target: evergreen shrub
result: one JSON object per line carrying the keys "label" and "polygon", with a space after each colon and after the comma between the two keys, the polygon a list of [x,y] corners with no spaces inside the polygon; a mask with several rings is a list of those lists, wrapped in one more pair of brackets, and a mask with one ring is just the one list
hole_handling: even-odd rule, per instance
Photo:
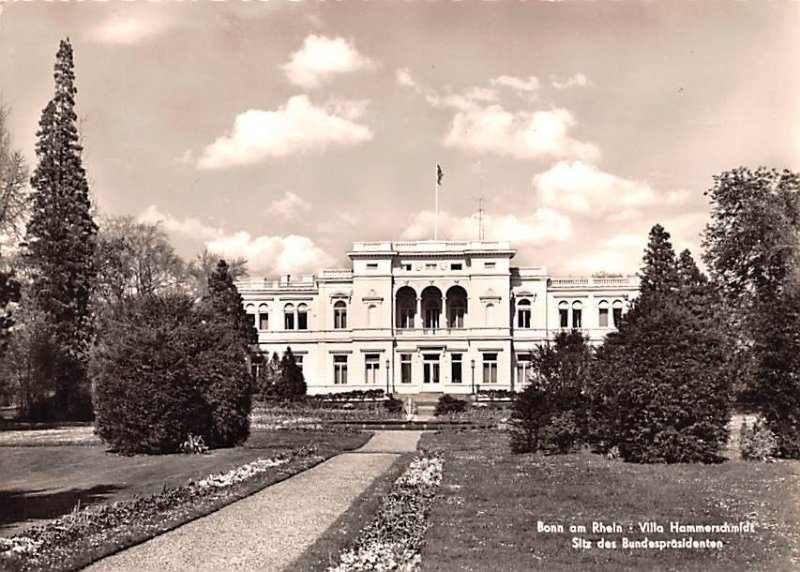
{"label": "evergreen shrub", "polygon": [[455,398],[448,394],[441,396],[437,402],[434,413],[435,416],[442,416],[450,414],[457,414],[466,411],[468,405],[467,401]]}

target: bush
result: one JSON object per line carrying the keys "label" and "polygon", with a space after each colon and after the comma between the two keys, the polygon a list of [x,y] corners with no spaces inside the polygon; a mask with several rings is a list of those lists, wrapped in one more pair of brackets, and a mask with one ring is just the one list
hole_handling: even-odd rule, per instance
{"label": "bush", "polygon": [[434,413],[435,416],[442,416],[450,414],[454,414],[463,413],[468,408],[468,402],[460,399],[455,398],[447,394],[445,394],[439,398]]}
{"label": "bush", "polygon": [[739,447],[742,460],[768,461],[777,450],[778,441],[774,433],[760,421],[755,420],[752,427],[748,427],[747,423],[743,422],[740,431],[740,436]]}
{"label": "bush", "polygon": [[402,401],[390,395],[383,403],[383,407],[390,413],[400,413],[403,411],[404,405]]}

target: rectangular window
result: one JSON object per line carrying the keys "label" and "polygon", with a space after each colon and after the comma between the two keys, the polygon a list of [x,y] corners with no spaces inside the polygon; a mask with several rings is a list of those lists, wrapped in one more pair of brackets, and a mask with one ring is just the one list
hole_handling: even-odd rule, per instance
{"label": "rectangular window", "polygon": [[462,354],[451,354],[451,383],[462,383]]}
{"label": "rectangular window", "polygon": [[528,306],[527,308],[520,308],[518,311],[518,328],[523,329],[531,329],[531,311]]}
{"label": "rectangular window", "polygon": [[582,310],[580,309],[573,308],[573,328],[582,328]]}
{"label": "rectangular window", "polygon": [[483,353],[483,384],[497,384],[497,353]]}
{"label": "rectangular window", "polygon": [[425,269],[428,270],[435,270],[437,267],[438,266],[434,263],[426,263],[425,265]]}
{"label": "rectangular window", "polygon": [[342,385],[347,384],[348,356],[346,355],[334,355],[334,384]]}
{"label": "rectangular window", "polygon": [[559,311],[559,319],[561,328],[569,328],[568,315],[568,309],[562,307]]}
{"label": "rectangular window", "polygon": [[399,328],[414,328],[414,323],[415,309],[411,308],[401,308],[400,313],[400,321]]}
{"label": "rectangular window", "polygon": [[257,318],[256,314],[248,314],[248,318],[251,322],[254,327],[258,326],[257,325]]}
{"label": "rectangular window", "polygon": [[618,328],[619,327],[622,316],[622,308],[613,308],[613,326]]}
{"label": "rectangular window", "polygon": [[269,328],[269,314],[267,313],[263,313],[259,314],[259,329],[262,330],[268,330]]}
{"label": "rectangular window", "polygon": [[366,266],[368,270],[377,270],[378,268],[378,264],[376,263],[367,263],[367,265]]}
{"label": "rectangular window", "polygon": [[411,354],[401,354],[401,383],[406,384],[410,384],[412,380],[412,358]]}
{"label": "rectangular window", "polygon": [[302,373],[303,370],[304,358],[304,356],[302,355],[298,355],[296,354],[294,355],[296,364]]}
{"label": "rectangular window", "polygon": [[379,381],[379,354],[365,354],[365,384],[370,385],[376,385]]}
{"label": "rectangular window", "polygon": [[284,314],[285,318],[285,322],[284,327],[287,330],[293,330],[294,328],[294,313],[292,312],[288,312]]}
{"label": "rectangular window", "polygon": [[531,369],[531,354],[517,354],[517,382],[521,384],[529,382],[529,377]]}
{"label": "rectangular window", "polygon": [[307,330],[308,328],[308,323],[307,312],[299,312],[297,318],[298,316],[298,329],[301,330]]}
{"label": "rectangular window", "polygon": [[461,263],[452,263],[451,266],[451,270],[462,270],[463,268],[463,264]]}
{"label": "rectangular window", "polygon": [[403,263],[401,266],[404,271],[411,271],[412,269],[412,264],[407,263]]}
{"label": "rectangular window", "polygon": [[425,354],[423,363],[424,367],[424,373],[423,382],[426,384],[438,384],[440,381],[440,371],[439,354]]}
{"label": "rectangular window", "polygon": [[609,319],[608,308],[599,308],[599,327],[608,327],[609,323]]}
{"label": "rectangular window", "polygon": [[484,262],[484,268],[489,269],[493,269],[496,267],[496,263],[494,262]]}

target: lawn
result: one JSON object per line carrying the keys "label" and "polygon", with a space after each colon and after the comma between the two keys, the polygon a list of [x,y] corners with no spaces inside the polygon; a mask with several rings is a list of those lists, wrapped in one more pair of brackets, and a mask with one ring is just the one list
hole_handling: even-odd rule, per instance
{"label": "lawn", "polygon": [[[441,495],[434,504],[422,556],[422,570],[726,570],[800,570],[800,462],[752,463],[735,460],[716,465],[634,465],[585,452],[566,456],[511,455],[505,434],[495,431],[468,430],[424,435],[419,447],[445,451],[444,472]],[[653,540],[688,537],[721,540],[725,544],[719,549],[621,549],[621,538],[640,539],[646,537]],[[754,522],[754,533],[669,533],[670,520],[692,525]],[[592,522],[621,525],[622,532],[592,533]],[[654,522],[667,528],[664,534],[639,532],[638,523]],[[564,526],[564,533],[539,531],[537,522]],[[601,538],[618,543],[615,549],[598,548],[596,544]],[[591,542],[591,549],[573,547],[573,537]],[[569,525],[586,525],[587,533],[570,533]]]}
{"label": "lawn", "polygon": [[[36,431],[17,432],[30,434],[24,442],[36,443],[32,446],[1,446],[0,452],[0,534],[7,537],[24,529],[70,512],[77,505],[83,506],[103,502],[108,503],[161,492],[164,488],[181,486],[212,473],[224,472],[259,458],[270,458],[305,445],[314,444],[321,456],[328,457],[340,451],[356,448],[368,440],[368,434],[343,431],[316,431],[287,429],[270,431],[256,429],[244,446],[227,449],[219,449],[204,455],[121,456],[107,452],[105,446],[86,443],[80,440],[74,444],[50,446],[36,436]],[[54,442],[62,442],[63,433],[57,433]],[[70,428],[71,433],[82,434],[79,430],[85,428]]]}

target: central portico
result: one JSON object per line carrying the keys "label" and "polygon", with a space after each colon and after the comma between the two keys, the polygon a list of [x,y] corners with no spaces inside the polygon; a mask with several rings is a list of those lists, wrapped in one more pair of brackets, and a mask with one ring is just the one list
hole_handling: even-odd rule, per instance
{"label": "central portico", "polygon": [[635,277],[550,278],[544,268],[512,268],[511,261],[516,253],[507,242],[471,241],[390,241],[355,243],[348,254],[353,269],[322,270],[318,274],[295,280],[287,276],[278,281],[250,280],[238,284],[247,308],[259,330],[259,346],[268,354],[291,347],[301,364],[311,393],[381,388],[391,393],[410,394],[430,391],[468,394],[480,389],[514,389],[526,382],[531,350],[561,328],[579,327],[597,342],[614,327],[614,321],[638,288]]}

